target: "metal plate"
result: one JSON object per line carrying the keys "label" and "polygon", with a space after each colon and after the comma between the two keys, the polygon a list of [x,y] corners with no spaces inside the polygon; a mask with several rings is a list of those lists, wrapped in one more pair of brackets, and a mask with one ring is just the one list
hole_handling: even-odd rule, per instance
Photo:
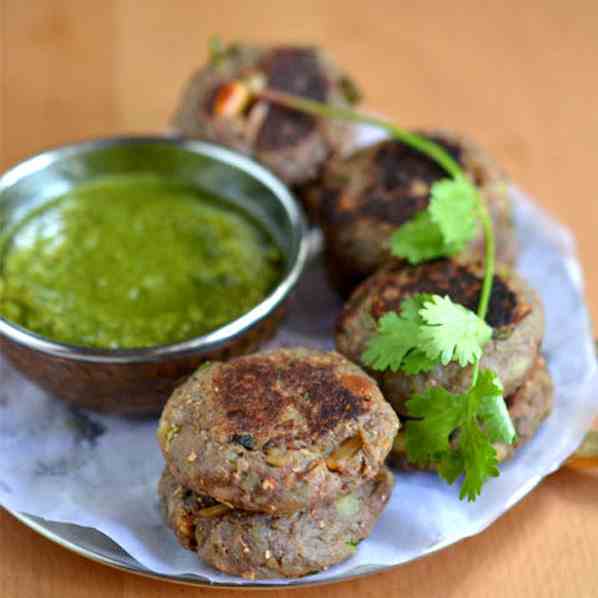
{"label": "metal plate", "polygon": [[203,587],[235,589],[266,589],[299,586],[304,587],[309,586],[314,587],[351,580],[394,568],[390,566],[365,568],[352,575],[342,575],[322,581],[311,581],[307,578],[292,580],[285,586],[273,583],[263,583],[258,584],[246,581],[241,585],[214,582],[194,575],[164,575],[152,571],[142,565],[104,534],[95,529],[71,524],[52,522],[33,516],[8,510],[14,517],[39,534],[62,547],[90,560],[127,572],[146,577],[174,583]]}
{"label": "metal plate", "polygon": [[[326,578],[308,577],[295,580],[286,580],[283,586],[280,580],[254,582],[235,578],[211,581],[201,574],[188,573],[167,575],[156,572],[144,566],[105,535],[94,529],[77,525],[53,522],[15,512],[28,510],[24,504],[13,506],[13,515],[37,532],[60,545],[92,560],[126,571],[168,581],[199,586],[242,589],[253,588],[310,586],[343,581],[390,569],[401,563],[425,556],[469,536],[479,533],[531,491],[543,477],[558,468],[561,462],[578,446],[583,434],[567,440],[565,445],[538,470],[538,457],[543,458],[542,447],[553,447],[566,436],[561,425],[576,412],[573,408],[557,414],[550,425],[544,426],[544,439],[528,447],[528,458],[518,465],[511,467],[511,475],[521,471],[520,479],[511,477],[510,489],[495,487],[500,497],[499,503],[484,511],[480,503],[469,512],[469,520],[455,525],[458,529],[426,539],[401,560],[351,564],[343,573],[330,570]],[[563,258],[567,263],[566,286],[553,281],[552,292],[562,296],[562,289],[570,285],[572,292],[571,297],[579,311],[585,313],[582,303],[581,272],[570,247]],[[401,479],[400,493],[404,524],[410,522],[409,506],[421,504],[421,493],[430,490],[427,474],[419,474],[418,486],[409,487],[416,479],[412,476],[408,483]],[[430,529],[429,513],[442,511],[449,494],[444,486],[434,495],[426,494],[426,508],[418,522],[426,532]],[[555,226],[545,222],[542,214],[534,209],[523,223],[522,238],[533,238],[537,231]],[[567,343],[573,343],[575,350],[592,355],[589,322],[585,322],[583,335],[587,342],[581,344],[581,337],[566,338]],[[560,320],[562,313],[573,313],[557,309],[559,305],[552,305],[549,321],[552,327],[567,332],[571,325],[570,317],[564,323]],[[564,349],[570,356],[573,345],[560,345],[554,338],[549,347],[549,359],[559,368],[559,358]],[[528,269],[547,257],[532,252],[526,261]],[[532,210],[522,195],[516,198],[526,210]],[[561,409],[566,407],[567,396],[562,396],[559,401]],[[318,246],[316,235],[312,240],[313,250]],[[550,276],[546,278],[539,287],[548,285]],[[388,532],[387,526],[381,525],[379,531]],[[579,397],[570,394],[569,399],[579,401]],[[452,521],[451,517],[445,516],[442,521]],[[408,535],[413,526],[406,525]],[[304,277],[305,284],[309,287],[310,281]],[[309,292],[304,299],[311,300]],[[528,469],[519,469],[527,463]],[[583,416],[589,421],[591,414]],[[302,312],[296,315],[301,320]],[[397,539],[392,533],[393,543]]]}

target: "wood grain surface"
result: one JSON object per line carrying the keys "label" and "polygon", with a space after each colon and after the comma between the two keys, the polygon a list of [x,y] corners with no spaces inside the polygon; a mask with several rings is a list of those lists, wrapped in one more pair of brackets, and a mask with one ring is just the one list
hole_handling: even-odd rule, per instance
{"label": "wood grain surface", "polygon": [[[83,138],[118,133],[164,131],[184,79],[206,57],[206,38],[216,31],[228,39],[311,42],[325,46],[352,71],[367,93],[367,106],[409,126],[443,125],[470,134],[500,159],[513,178],[549,211],[574,231],[585,268],[591,312],[598,317],[598,269],[594,266],[598,245],[598,187],[591,181],[598,170],[598,5],[595,0],[425,2],[330,0],[275,1],[89,0],[0,0],[0,164],[3,168],[41,148]],[[431,557],[370,578],[329,587],[294,592],[312,598],[403,596],[416,597],[524,597],[534,596],[585,597],[598,596],[598,475],[561,469],[487,531]],[[0,597],[139,597],[196,595],[225,596],[232,592],[192,589],[135,577],[89,562],[46,541],[0,510]],[[289,598],[288,590],[270,594]]]}

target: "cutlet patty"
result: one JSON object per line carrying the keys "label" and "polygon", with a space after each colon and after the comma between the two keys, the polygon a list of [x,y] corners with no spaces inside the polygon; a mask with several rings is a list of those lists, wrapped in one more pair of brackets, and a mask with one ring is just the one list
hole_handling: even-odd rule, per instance
{"label": "cutlet patty", "polygon": [[[437,163],[423,154],[396,140],[386,140],[359,150],[346,158],[337,158],[329,161],[320,180],[304,195],[311,213],[316,213],[323,230],[326,242],[326,256],[332,281],[345,296],[360,282],[380,267],[390,256],[389,243],[392,232],[429,206],[431,185],[448,175]],[[493,219],[497,243],[497,256],[500,262],[510,263],[515,259],[516,243],[510,203],[506,194],[506,178],[492,160],[478,147],[461,137],[444,132],[430,132],[425,135],[443,147],[459,163],[481,191]],[[476,257],[482,250],[482,232],[465,253]]]}
{"label": "cutlet patty", "polygon": [[[399,313],[403,299],[418,293],[427,293],[449,296],[452,301],[475,311],[479,300],[483,272],[480,266],[446,259],[412,266],[397,261],[391,262],[357,288],[346,304],[337,322],[336,345],[338,351],[356,363],[360,363],[368,342],[376,332],[377,322],[384,314],[393,311]],[[494,328],[492,340],[484,347],[481,368],[495,371],[503,383],[505,395],[509,395],[522,385],[536,360],[543,335],[544,321],[542,305],[537,295],[513,272],[499,268],[499,273],[495,277],[486,322]],[[439,365],[430,372],[416,375],[408,375],[402,372],[376,372],[386,399],[391,402],[400,415],[405,413],[404,403],[415,393],[419,393],[433,385],[440,385],[452,392],[463,392],[469,385],[471,377],[471,366],[461,368],[459,364],[452,362],[445,366]]]}
{"label": "cutlet patty", "polygon": [[330,500],[340,493],[346,493],[363,481],[376,476],[389,450],[398,427],[398,420],[390,405],[385,401],[375,381],[341,355],[301,349],[266,352],[234,359],[226,363],[213,363],[203,367],[173,393],[162,414],[158,435],[168,468],[183,486],[241,509],[274,513],[288,513]]}
{"label": "cutlet patty", "polygon": [[[554,392],[553,382],[542,357],[538,357],[528,377],[521,387],[515,392],[506,398],[506,404],[517,434],[517,441],[515,445],[507,445],[503,443],[495,444],[499,462],[503,462],[511,457],[516,449],[531,439],[541,424],[552,411]],[[407,462],[405,448],[405,433],[403,429],[397,436],[391,453],[392,463],[404,469],[415,469],[414,465]]]}
{"label": "cutlet patty", "polygon": [[262,101],[251,102],[236,115],[220,116],[215,112],[221,92],[230,82],[259,74],[266,79],[268,88],[339,106],[349,106],[354,100],[351,93],[353,85],[345,74],[321,50],[311,47],[277,46],[267,47],[233,44],[193,75],[186,88],[173,119],[173,125],[186,136],[210,140],[233,148],[252,156],[270,168],[288,184],[300,184],[315,178],[330,153],[338,149],[348,137],[348,127],[343,123],[320,118]]}
{"label": "cutlet patty", "polygon": [[298,577],[323,570],[353,555],[358,542],[368,536],[392,492],[393,479],[388,469],[382,468],[376,477],[364,482],[349,493],[312,509],[299,511],[285,516],[280,516],[230,509],[208,497],[193,492],[180,485],[166,468],[158,485],[163,516],[168,525],[175,533],[182,546],[193,551],[212,566],[226,573],[251,578]]}

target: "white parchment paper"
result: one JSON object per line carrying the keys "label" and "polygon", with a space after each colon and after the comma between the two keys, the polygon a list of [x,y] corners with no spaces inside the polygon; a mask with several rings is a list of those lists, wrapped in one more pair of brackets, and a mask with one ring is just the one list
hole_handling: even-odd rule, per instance
{"label": "white parchment paper", "polygon": [[[556,386],[556,407],[535,438],[515,454],[515,458],[501,467],[501,477],[490,481],[475,504],[458,501],[458,488],[448,486],[431,473],[399,473],[391,500],[369,539],[361,543],[355,557],[307,580],[311,582],[407,562],[481,531],[535,487],[542,478],[553,471],[578,447],[596,412],[596,370],[591,328],[583,296],[582,277],[570,234],[539,210],[519,190],[511,189],[522,253],[517,267],[544,299],[547,324],[544,349]],[[133,421],[76,411],[49,397],[29,383],[5,363],[0,360],[0,504],[12,510],[35,515],[51,521],[72,523],[95,528],[106,534],[145,567],[159,574],[194,574],[206,580],[242,585],[247,582],[218,573],[198,560],[195,555],[179,547],[172,532],[163,525],[159,513],[155,486],[164,464],[155,439],[156,421]],[[315,260],[301,281],[286,323],[272,345],[298,345],[332,348],[333,325],[340,303],[326,283],[321,264]]]}

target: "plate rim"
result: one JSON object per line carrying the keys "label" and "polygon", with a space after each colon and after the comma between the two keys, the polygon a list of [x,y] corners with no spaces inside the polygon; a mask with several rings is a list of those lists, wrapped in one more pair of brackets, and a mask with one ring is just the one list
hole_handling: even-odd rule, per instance
{"label": "plate rim", "polygon": [[[145,567],[121,547],[115,543],[118,549],[126,556],[128,560],[119,560],[115,558],[92,550],[65,538],[47,527],[44,519],[4,507],[1,507],[16,519],[30,529],[58,546],[89,560],[126,573],[178,585],[197,587],[239,590],[277,590],[307,588],[331,585],[368,577],[400,567],[406,563],[373,566],[368,570],[350,575],[338,575],[329,579],[309,581],[308,577],[291,579],[285,584],[266,581],[258,583],[241,578],[237,584],[228,582],[211,581],[192,574],[181,574],[171,575],[153,571]],[[63,526],[95,531],[114,543],[108,536],[99,530],[65,522],[52,521],[47,523]],[[414,562],[446,547],[441,545],[418,557],[407,562]]]}
{"label": "plate rim", "polygon": [[416,557],[391,565],[373,565],[364,571],[346,575],[340,574],[328,579],[310,581],[309,576],[288,579],[284,584],[271,581],[254,582],[240,577],[238,583],[211,581],[192,574],[166,574],[153,571],[140,563],[124,549],[103,532],[94,528],[65,522],[53,521],[46,522],[57,525],[88,530],[102,535],[115,545],[117,550],[124,554],[128,560],[120,560],[91,550],[61,536],[47,527],[43,518],[2,507],[19,521],[43,537],[65,549],[87,559],[114,569],[143,577],[174,584],[195,587],[238,590],[278,590],[320,587],[367,578],[380,573],[384,573],[422,559],[461,543],[465,540],[476,536],[485,531],[528,496],[549,476],[557,472],[564,465],[564,461],[556,464],[547,474],[534,476],[516,498],[510,502],[509,506],[496,517],[484,522],[478,527],[463,535],[459,540],[450,542],[442,541],[436,543]]}

